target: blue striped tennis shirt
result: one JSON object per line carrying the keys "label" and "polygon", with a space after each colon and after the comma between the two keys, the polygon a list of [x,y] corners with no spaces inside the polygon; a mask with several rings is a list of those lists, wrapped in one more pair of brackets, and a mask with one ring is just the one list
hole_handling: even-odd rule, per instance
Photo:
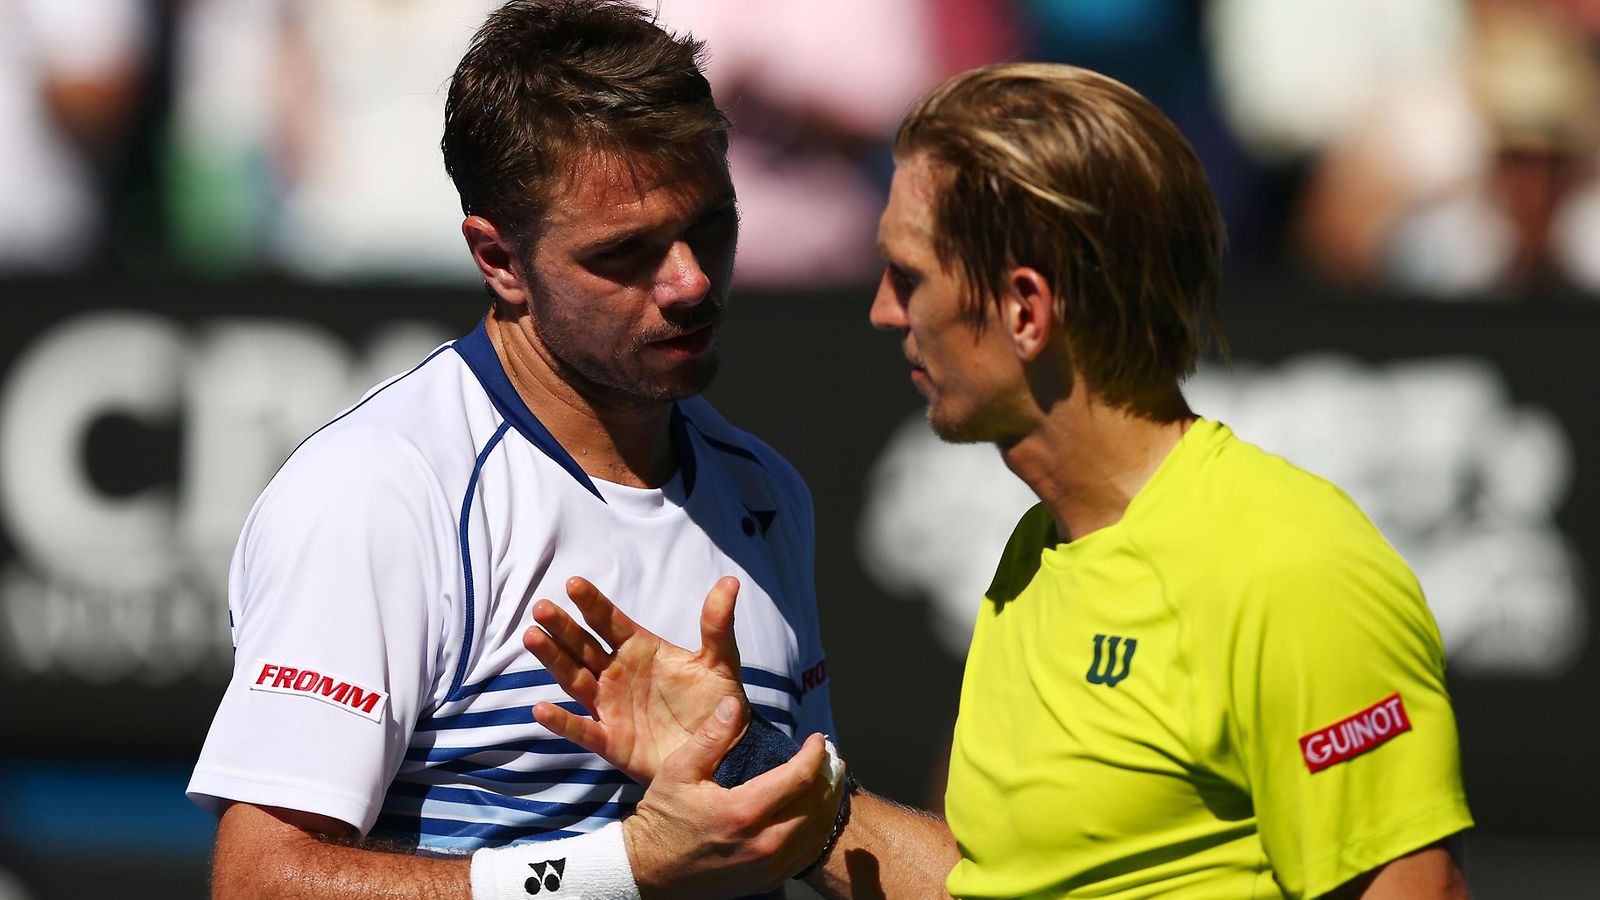
{"label": "blue striped tennis shirt", "polygon": [[592,831],[629,813],[644,789],[589,752],[553,735],[533,720],[530,707],[543,699],[580,711],[521,643],[535,600],[547,598],[577,616],[563,590],[568,576],[585,575],[641,625],[679,645],[698,647],[700,604],[715,580],[730,573],[741,580],[735,628],[750,702],[781,728],[801,736],[833,730],[815,604],[812,509],[808,490],[794,469],[766,445],[728,424],[703,398],[679,401],[672,416],[672,436],[680,471],[661,489],[632,488],[590,478],[515,393],[481,325],[471,335],[440,348],[411,371],[385,383],[302,443],[264,491],[245,524],[229,573],[236,665],[188,787],[194,801],[213,811],[229,800],[306,811],[345,821],[373,840],[444,854]]}

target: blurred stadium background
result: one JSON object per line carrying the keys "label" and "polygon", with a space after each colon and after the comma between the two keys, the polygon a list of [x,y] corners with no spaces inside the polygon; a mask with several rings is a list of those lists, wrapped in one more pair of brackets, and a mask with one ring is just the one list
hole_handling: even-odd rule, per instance
{"label": "blurred stadium background", "polygon": [[[886,143],[906,102],[947,74],[987,61],[1030,57],[1079,63],[1126,80],[1161,105],[1197,146],[1229,221],[1231,246],[1224,307],[1234,362],[1207,365],[1190,387],[1196,408],[1347,488],[1418,571],[1447,641],[1476,830],[1468,844],[1479,897],[1589,897],[1600,883],[1600,657],[1594,587],[1600,572],[1600,111],[1600,3],[1593,0],[662,0],[662,19],[709,41],[713,85],[735,124],[731,156],[745,222],[724,373],[711,395],[733,418],[784,451],[810,479],[818,505],[820,597],[842,742],[863,781],[905,802],[936,805],[967,627],[999,547],[1029,497],[987,448],[943,447],[927,433],[892,340],[868,328],[875,220],[892,170]],[[473,325],[483,309],[437,150],[444,82],[491,0],[0,0],[0,669],[0,898],[203,897],[212,824],[181,792],[230,664],[223,579],[247,507],[296,441],[375,382]]]}

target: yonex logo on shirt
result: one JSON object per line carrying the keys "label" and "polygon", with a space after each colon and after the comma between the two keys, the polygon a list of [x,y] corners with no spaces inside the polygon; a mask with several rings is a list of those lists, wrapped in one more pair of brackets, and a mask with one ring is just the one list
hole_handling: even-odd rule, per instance
{"label": "yonex logo on shirt", "polygon": [[1315,773],[1373,749],[1412,728],[1399,693],[1395,694],[1354,715],[1303,737],[1299,741],[1303,756],[1310,772]]}
{"label": "yonex logo on shirt", "polygon": [[767,534],[776,515],[778,510],[757,510],[746,505],[745,508],[750,515],[743,517],[741,521],[742,529],[747,536],[754,536],[758,530],[763,537]]}
{"label": "yonex logo on shirt", "polygon": [[252,670],[257,673],[250,686],[251,690],[306,696],[325,702],[373,721],[381,721],[387,693],[365,688],[333,675],[321,673],[314,670],[270,663],[257,659]]}

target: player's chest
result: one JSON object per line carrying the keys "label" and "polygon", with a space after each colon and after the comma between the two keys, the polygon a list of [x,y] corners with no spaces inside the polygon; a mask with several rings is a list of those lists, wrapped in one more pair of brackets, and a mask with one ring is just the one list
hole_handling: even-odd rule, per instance
{"label": "player's chest", "polygon": [[691,647],[699,646],[699,612],[709,587],[728,574],[741,581],[735,623],[742,650],[773,663],[788,662],[795,642],[790,621],[798,604],[806,601],[794,561],[803,557],[787,534],[751,511],[732,488],[709,472],[698,481],[693,497],[657,505],[624,496],[600,497],[576,484],[566,473],[537,468],[493,473],[463,530],[463,580],[471,583],[485,630],[519,635],[534,601],[548,599],[577,616],[565,593],[566,580],[576,575],[591,581],[635,621],[672,642]]}
{"label": "player's chest", "polygon": [[1151,834],[1187,829],[1192,837],[1228,828],[1217,819],[1219,807],[1236,807],[1237,789],[1207,771],[1193,738],[1214,705],[1191,671],[1184,624],[1153,585],[1137,579],[1106,580],[1092,577],[1056,579],[1038,584],[998,610],[986,609],[980,618],[965,676],[948,792],[952,824],[962,842],[1003,857],[1015,851],[1045,859],[1073,858],[1110,866]]}
{"label": "player's chest", "polygon": [[1150,584],[1061,578],[1041,581],[1010,602],[984,610],[968,661],[967,678],[997,703],[984,703],[973,693],[970,713],[1001,733],[1014,732],[1061,759],[1139,754],[1139,748],[1162,747],[1162,753],[1179,753],[1187,730],[1194,686],[1185,661],[1183,626]]}

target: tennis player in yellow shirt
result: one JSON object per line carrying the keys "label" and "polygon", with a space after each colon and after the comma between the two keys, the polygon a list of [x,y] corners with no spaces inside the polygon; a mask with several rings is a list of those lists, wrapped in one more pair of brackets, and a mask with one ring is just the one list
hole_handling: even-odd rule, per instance
{"label": "tennis player in yellow shirt", "polygon": [[[1123,84],[1063,65],[1005,64],[960,74],[916,103],[896,136],[897,169],[878,238],[887,267],[870,313],[876,327],[897,332],[933,429],[948,441],[991,442],[1040,500],[1018,523],[977,616],[953,743],[945,822],[860,793],[838,811],[840,829],[805,878],[827,896],[925,897],[934,883],[954,897],[1443,898],[1467,896],[1455,836],[1470,826],[1439,634],[1412,573],[1340,489],[1249,444],[1190,410],[1179,388],[1210,339],[1221,337],[1215,312],[1224,228],[1191,146],[1158,110]],[[630,842],[630,854],[681,852],[698,867],[724,850],[695,846],[672,800],[693,795],[702,823],[752,798],[706,791],[664,760],[683,741],[735,741],[746,714],[723,726],[710,711],[738,686],[727,660],[734,587],[723,580],[707,600],[707,649],[692,655],[632,626],[593,586],[577,581],[571,596],[606,648],[551,603],[539,603],[526,643],[596,719],[541,705],[538,720],[654,782],[638,812],[655,843]],[[644,689],[662,662],[675,666],[671,711]],[[681,674],[705,666],[700,685]]]}

